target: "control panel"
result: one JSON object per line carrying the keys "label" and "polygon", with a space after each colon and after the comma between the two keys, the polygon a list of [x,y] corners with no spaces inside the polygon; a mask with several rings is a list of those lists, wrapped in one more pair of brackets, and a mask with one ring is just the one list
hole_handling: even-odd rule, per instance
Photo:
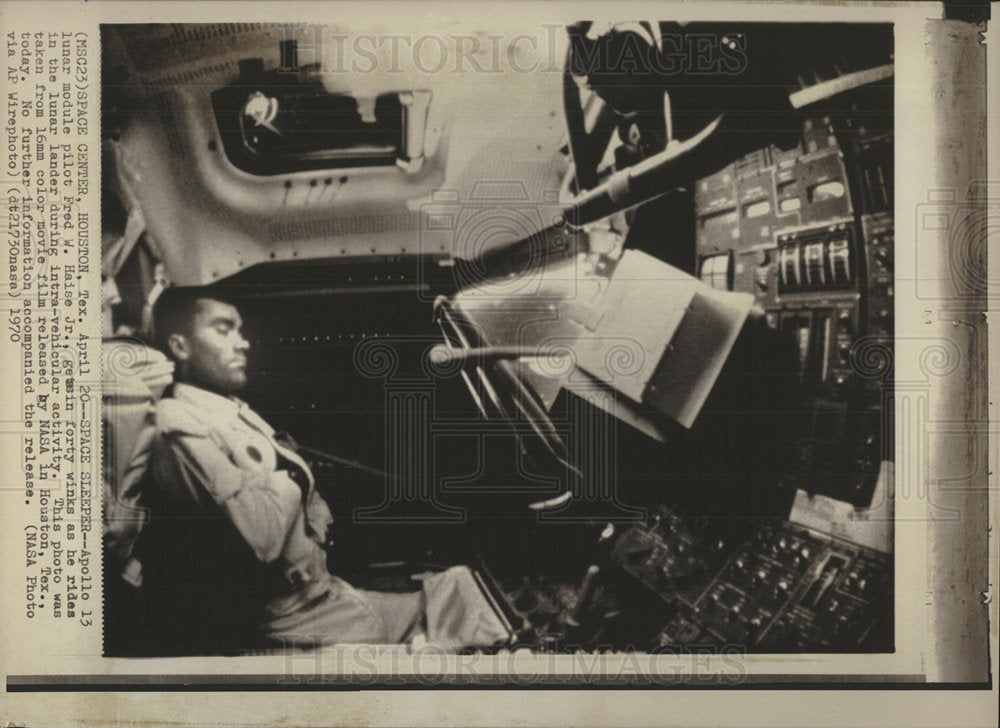
{"label": "control panel", "polygon": [[785,521],[763,524],[732,547],[725,547],[725,539],[701,534],[661,506],[649,522],[631,527],[617,542],[612,556],[620,568],[662,597],[663,625],[654,638],[651,649],[691,646],[739,646],[751,652],[875,652],[892,650],[892,567],[887,555]]}
{"label": "control panel", "polygon": [[708,526],[705,521],[688,522],[662,505],[653,511],[649,522],[629,528],[617,541],[612,552],[612,560],[626,572],[654,591],[670,598],[683,595],[690,599],[695,599],[709,575],[720,566],[731,549],[732,540],[719,533],[704,533]]}
{"label": "control panel", "polygon": [[873,118],[847,115],[806,119],[797,147],[785,150],[772,145],[749,154],[695,184],[696,242],[700,278],[714,288],[750,293],[765,311],[768,325],[781,333],[790,353],[792,372],[780,384],[795,387],[804,407],[794,429],[799,441],[791,444],[796,465],[787,484],[867,507],[882,463],[893,455],[883,447],[881,408],[892,373],[857,367],[859,341],[891,349],[893,325],[892,127]]}
{"label": "control panel", "polygon": [[525,574],[499,561],[480,561],[475,570],[479,583],[512,634],[510,646],[534,650],[560,652],[620,650],[663,652],[727,648],[749,653],[779,653],[890,652],[893,648],[893,566],[890,555],[790,522],[773,519],[739,523],[686,518],[662,504],[652,510],[648,519],[617,531],[588,568],[579,562],[544,573]]}

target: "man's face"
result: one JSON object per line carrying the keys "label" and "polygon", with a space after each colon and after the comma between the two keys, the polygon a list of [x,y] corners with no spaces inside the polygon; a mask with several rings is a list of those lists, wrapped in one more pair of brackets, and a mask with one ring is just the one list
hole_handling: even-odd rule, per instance
{"label": "man's face", "polygon": [[241,389],[247,382],[246,372],[248,343],[241,333],[242,320],[235,306],[211,299],[201,299],[189,333],[174,335],[171,340],[171,347],[186,378],[190,383],[221,394],[231,394]]}

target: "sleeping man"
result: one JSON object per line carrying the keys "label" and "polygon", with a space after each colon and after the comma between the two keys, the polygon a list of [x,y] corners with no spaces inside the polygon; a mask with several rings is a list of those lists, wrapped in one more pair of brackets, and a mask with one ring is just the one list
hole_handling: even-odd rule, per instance
{"label": "sleeping man", "polygon": [[242,334],[239,310],[208,288],[171,288],[160,296],[153,311],[157,345],[175,364],[175,382],[157,406],[155,435],[143,503],[150,515],[137,546],[144,571],[144,587],[157,609],[149,637],[167,652],[216,653],[284,646],[312,647],[317,644],[410,642],[416,638],[448,646],[490,644],[505,636],[502,628],[482,598],[468,569],[459,566],[425,578],[422,591],[401,593],[362,592],[329,572],[325,546],[334,527],[329,508],[317,491],[310,468],[294,451],[275,438],[273,428],[234,394],[245,386],[249,344]]}

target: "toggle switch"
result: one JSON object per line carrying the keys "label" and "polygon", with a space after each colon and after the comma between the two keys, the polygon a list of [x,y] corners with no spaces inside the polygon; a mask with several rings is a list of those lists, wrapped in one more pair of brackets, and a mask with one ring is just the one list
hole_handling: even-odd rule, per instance
{"label": "toggle switch", "polygon": [[591,565],[588,569],[583,579],[577,600],[566,620],[567,625],[571,627],[576,627],[581,624],[590,608],[593,597],[597,587],[597,578],[600,571],[600,567],[596,565]]}

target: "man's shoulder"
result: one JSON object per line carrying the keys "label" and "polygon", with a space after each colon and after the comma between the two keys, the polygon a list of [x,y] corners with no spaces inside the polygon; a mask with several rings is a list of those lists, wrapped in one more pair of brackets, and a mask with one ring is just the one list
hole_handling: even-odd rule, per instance
{"label": "man's shoulder", "polygon": [[166,397],[157,402],[156,421],[156,428],[158,436],[183,435],[208,436],[212,426],[206,419],[198,407],[188,402],[171,397]]}

